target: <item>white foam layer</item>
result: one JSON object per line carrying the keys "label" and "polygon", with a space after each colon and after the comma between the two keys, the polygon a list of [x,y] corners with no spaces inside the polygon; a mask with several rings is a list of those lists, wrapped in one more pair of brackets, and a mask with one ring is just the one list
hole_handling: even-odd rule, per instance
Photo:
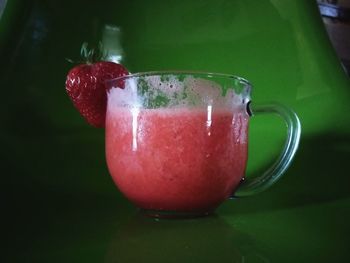
{"label": "white foam layer", "polygon": [[244,106],[243,103],[244,99],[243,96],[235,93],[234,89],[230,88],[227,89],[225,96],[222,95],[222,89],[218,83],[205,79],[196,78],[189,76],[182,80],[177,79],[176,75],[169,75],[163,76],[155,75],[150,76],[130,78],[125,80],[124,89],[119,88],[116,86],[111,88],[108,94],[108,106],[135,108],[160,108],[164,107],[171,108],[198,107],[204,107],[213,106],[217,108],[227,108],[231,109]]}

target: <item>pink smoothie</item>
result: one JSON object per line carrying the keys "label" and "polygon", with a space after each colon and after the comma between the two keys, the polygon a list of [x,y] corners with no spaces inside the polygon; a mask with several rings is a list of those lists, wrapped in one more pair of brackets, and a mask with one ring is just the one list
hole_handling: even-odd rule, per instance
{"label": "pink smoothie", "polygon": [[231,195],[244,175],[247,157],[247,135],[248,117],[243,113],[225,109],[214,109],[209,117],[207,109],[148,109],[132,110],[125,108],[109,107],[106,119],[106,155],[108,167],[113,179],[120,190],[127,198],[141,208],[164,211],[207,211],[212,210]]}

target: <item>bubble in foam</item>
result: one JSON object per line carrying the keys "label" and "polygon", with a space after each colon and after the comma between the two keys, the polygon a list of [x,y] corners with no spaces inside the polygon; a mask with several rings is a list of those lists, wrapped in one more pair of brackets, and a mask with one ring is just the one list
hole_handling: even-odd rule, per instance
{"label": "bubble in foam", "polygon": [[158,76],[148,76],[146,77],[146,81],[149,87],[153,89],[157,89],[161,88],[161,91],[165,94],[170,98],[174,96],[175,93],[183,90],[183,83],[178,80],[175,75],[167,75],[164,79],[162,78],[164,77],[156,75]]}

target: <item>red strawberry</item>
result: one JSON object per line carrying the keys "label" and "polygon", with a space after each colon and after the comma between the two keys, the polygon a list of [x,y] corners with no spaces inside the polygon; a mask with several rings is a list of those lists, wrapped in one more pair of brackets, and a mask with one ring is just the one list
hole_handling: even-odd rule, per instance
{"label": "red strawberry", "polygon": [[92,64],[82,64],[75,67],[69,71],[66,81],[66,90],[74,105],[90,125],[97,127],[105,127],[105,120],[107,99],[106,88],[104,84],[105,80],[127,75],[128,71],[122,65],[111,62],[103,61]]}

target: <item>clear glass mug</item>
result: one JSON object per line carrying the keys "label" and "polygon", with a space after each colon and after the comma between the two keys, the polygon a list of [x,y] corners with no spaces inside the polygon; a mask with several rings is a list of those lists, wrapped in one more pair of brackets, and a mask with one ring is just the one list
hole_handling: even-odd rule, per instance
{"label": "clear glass mug", "polygon": [[[290,109],[279,104],[271,104],[251,108],[250,102],[251,84],[246,80],[232,75],[194,72],[147,72],[129,75],[107,81],[108,95],[106,121],[106,158],[109,171],[116,185],[126,197],[148,215],[162,217],[197,216],[209,214],[225,200],[233,196],[247,196],[263,191],[277,181],[286,170],[291,162],[298,147],[301,128],[297,115]],[[287,125],[287,139],[282,153],[276,162],[263,174],[256,178],[244,178],[248,155],[248,126],[251,115],[271,113],[280,115]]]}

